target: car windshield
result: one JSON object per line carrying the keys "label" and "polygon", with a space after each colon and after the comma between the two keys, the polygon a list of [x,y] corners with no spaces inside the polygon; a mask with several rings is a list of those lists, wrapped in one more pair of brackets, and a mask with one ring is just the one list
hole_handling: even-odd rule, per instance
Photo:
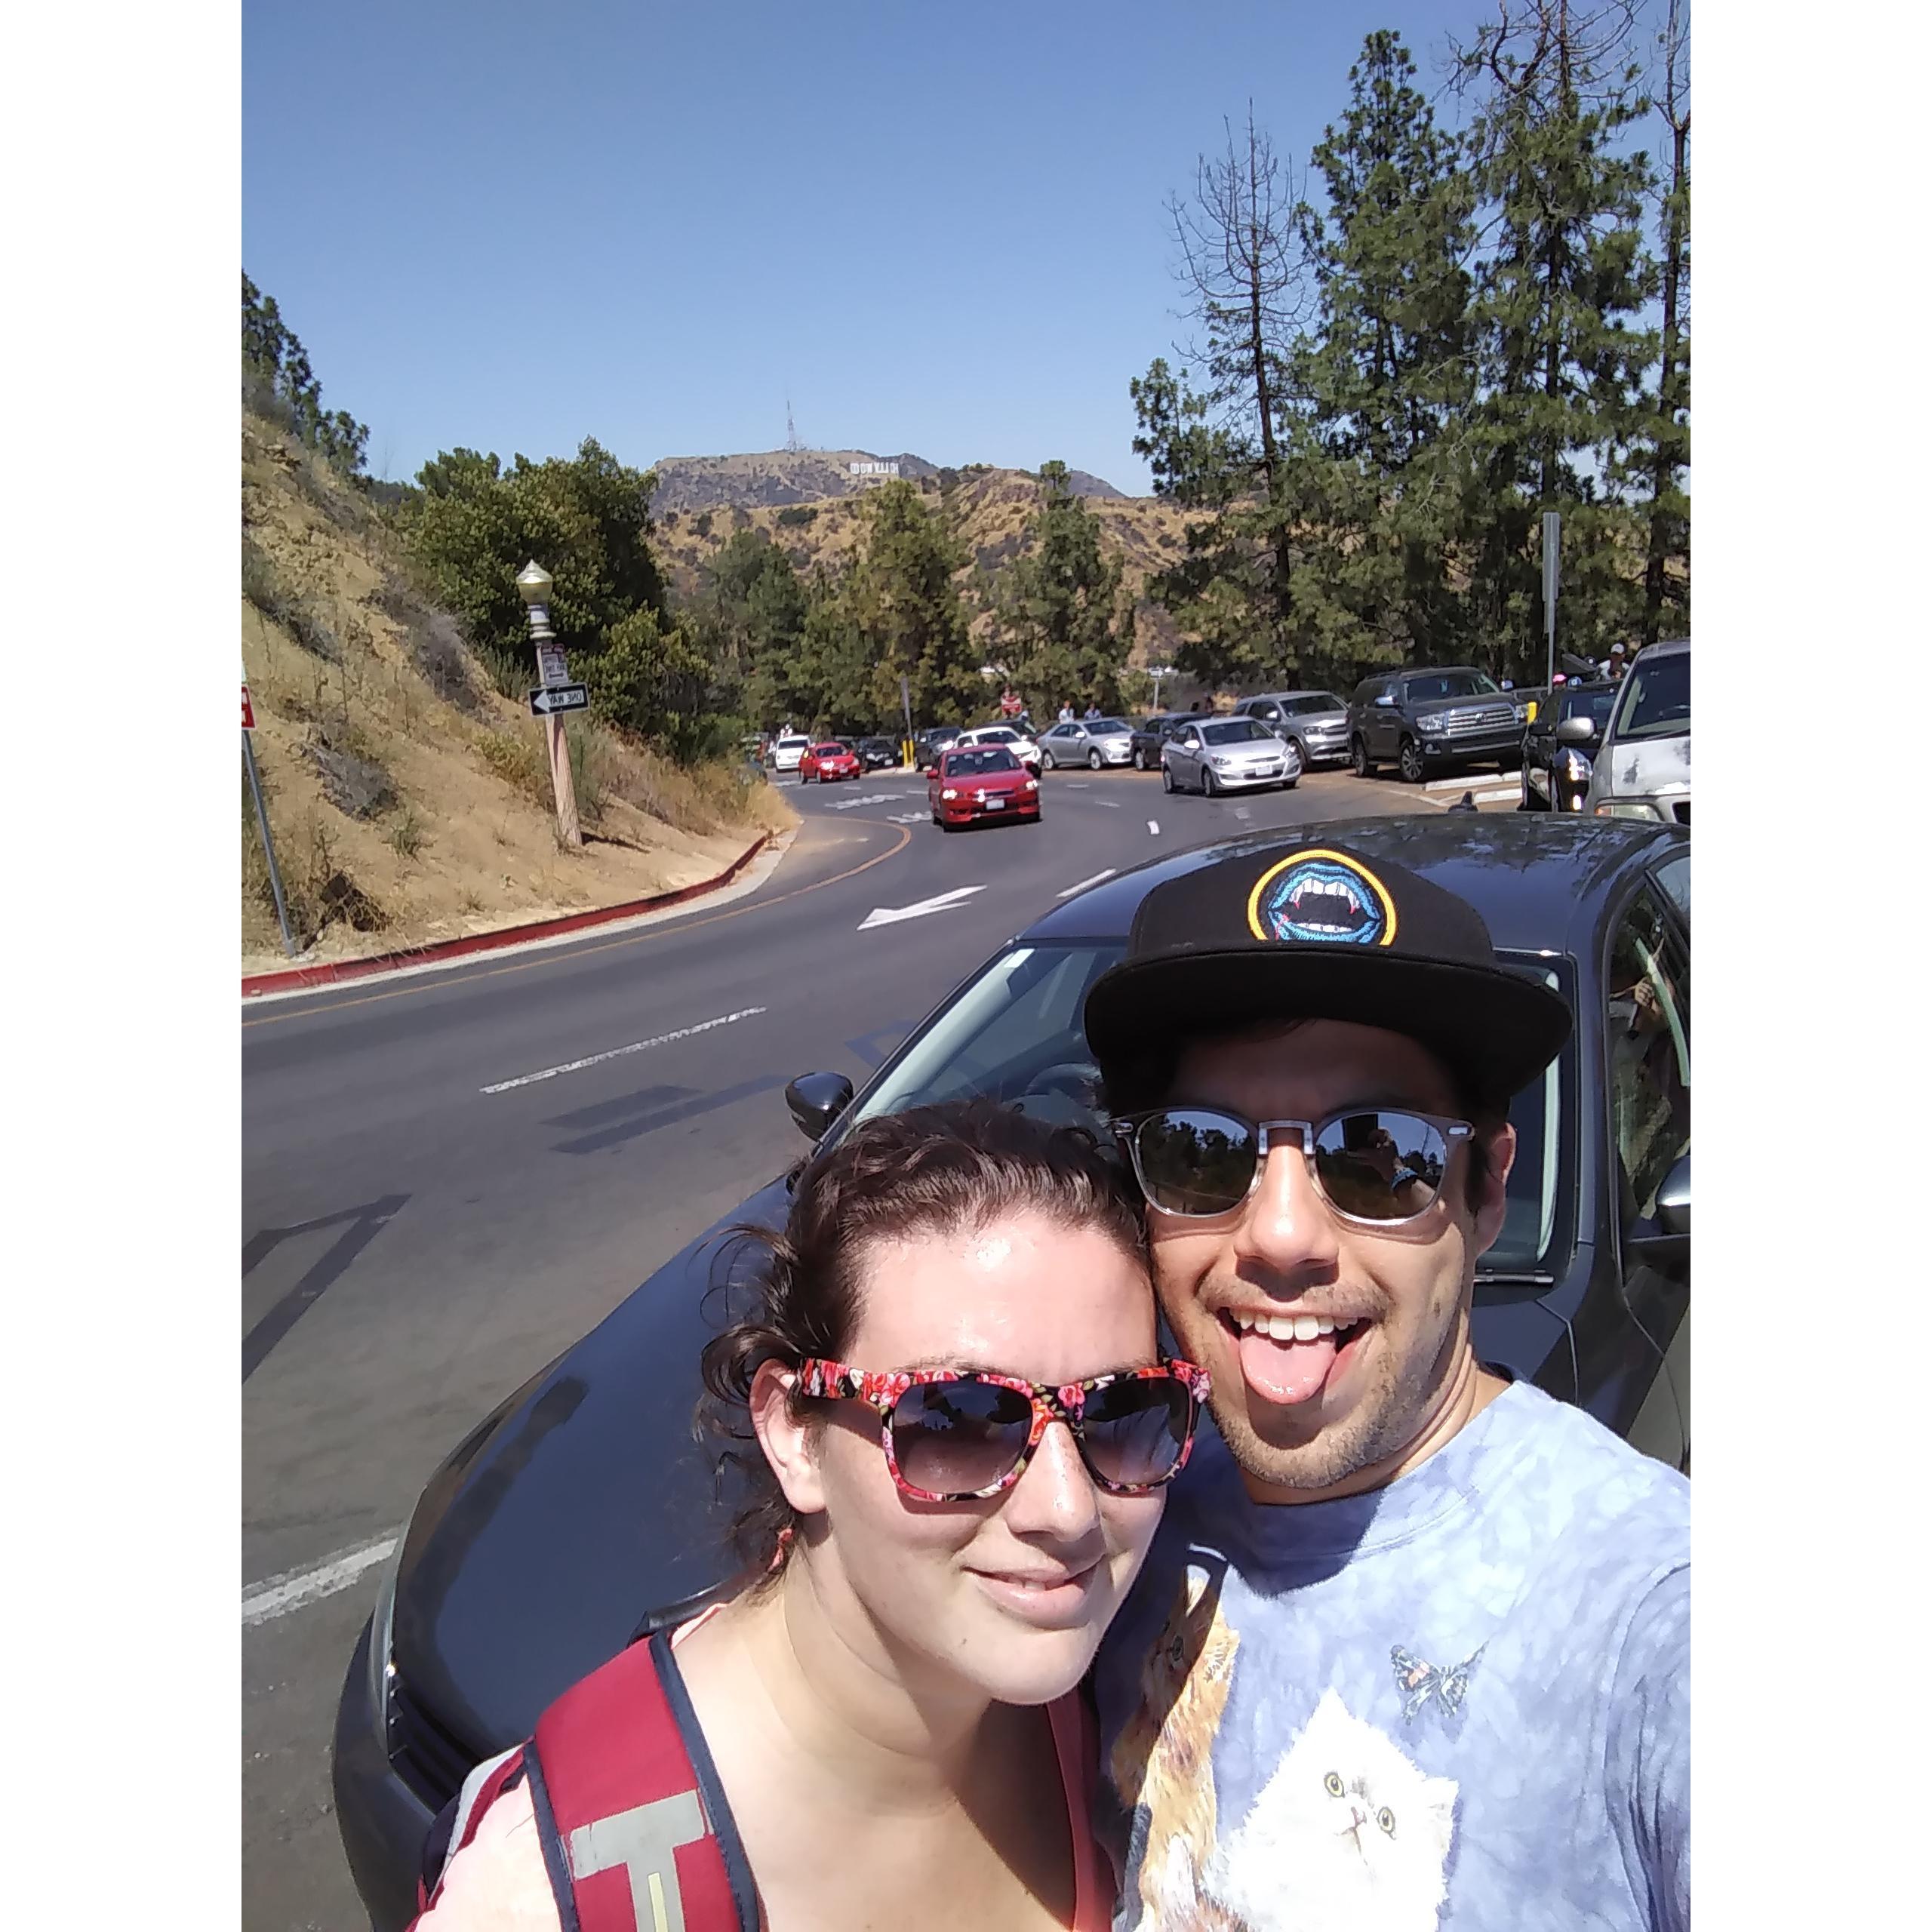
{"label": "car windshield", "polygon": [[1260,740],[1273,741],[1272,735],[1252,718],[1243,718],[1204,725],[1202,728],[1203,741],[1210,745],[1234,744]]}
{"label": "car windshield", "polygon": [[[1081,1016],[1087,989],[1121,955],[1121,943],[1109,940],[1058,945],[1017,943],[988,962],[885,1068],[822,1144],[829,1146],[857,1121],[917,1105],[984,1095],[1040,1118],[1081,1128],[1112,1144],[1099,1106],[1099,1075],[1088,1050]],[[1550,1269],[1557,1260],[1549,1252],[1560,1224],[1561,1179],[1571,1163],[1561,1143],[1560,1072],[1574,1050],[1566,1048],[1563,1059],[1512,1103],[1518,1151],[1507,1181],[1505,1226],[1479,1267],[1481,1275],[1514,1274]],[[1567,993],[1546,961],[1500,955]]]}
{"label": "car windshield", "polygon": [[1327,694],[1316,694],[1289,699],[1283,702],[1283,709],[1289,715],[1302,715],[1319,712],[1341,712],[1346,708],[1339,698]]}
{"label": "car windshield", "polygon": [[1687,736],[1690,731],[1690,658],[1684,651],[1634,666],[1627,674],[1619,694],[1620,700],[1614,737],[1620,742]]}
{"label": "car windshield", "polygon": [[1016,741],[1018,734],[1010,729],[999,728],[980,731],[973,734],[975,743],[987,744],[1008,744]]}
{"label": "car windshield", "polygon": [[1611,707],[1619,694],[1614,687],[1598,691],[1585,691],[1566,694],[1563,699],[1561,715],[1563,718],[1588,715],[1600,730],[1607,721]]}
{"label": "car windshield", "polygon": [[818,743],[812,748],[814,755],[820,757],[835,755],[848,749],[843,743],[834,741]]}
{"label": "car windshield", "polygon": [[1492,678],[1478,671],[1460,670],[1408,678],[1404,687],[1407,697],[1411,702],[1475,697],[1497,694],[1500,689]]}
{"label": "car windshield", "polygon": [[994,772],[1017,771],[1020,768],[1012,753],[999,746],[971,748],[948,754],[944,763],[943,775],[949,777],[980,775]]}

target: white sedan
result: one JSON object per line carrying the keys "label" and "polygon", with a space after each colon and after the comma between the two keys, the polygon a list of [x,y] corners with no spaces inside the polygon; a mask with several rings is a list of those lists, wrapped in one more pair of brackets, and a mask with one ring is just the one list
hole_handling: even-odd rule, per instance
{"label": "white sedan", "polygon": [[991,724],[970,729],[961,734],[952,749],[974,744],[999,745],[1003,746],[1037,777],[1041,771],[1042,761],[1040,748],[1034,740],[1008,724]]}
{"label": "white sedan", "polygon": [[1284,742],[1250,716],[1207,719],[1183,727],[1163,743],[1161,755],[1164,791],[1198,790],[1211,797],[1223,792],[1270,786],[1292,789],[1302,772],[1301,760],[1292,743]]}

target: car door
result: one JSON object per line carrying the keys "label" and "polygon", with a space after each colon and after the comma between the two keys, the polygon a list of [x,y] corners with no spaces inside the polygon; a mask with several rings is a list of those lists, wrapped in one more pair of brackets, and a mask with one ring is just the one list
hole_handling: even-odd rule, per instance
{"label": "car door", "polygon": [[[1690,1291],[1687,1183],[1690,1142],[1690,960],[1687,930],[1652,882],[1637,890],[1611,928],[1603,982],[1607,1140],[1619,1208],[1611,1218],[1621,1293],[1639,1346],[1662,1357],[1664,1367],[1643,1417],[1647,1452],[1680,1463],[1687,1457],[1689,1439],[1688,1320]],[[1669,1202],[1680,1191],[1684,1197],[1681,1234]],[[1681,1437],[1681,1451],[1670,1454],[1672,1439]]]}
{"label": "car door", "polygon": [[1176,785],[1194,788],[1200,784],[1201,740],[1198,728],[1191,724],[1183,728],[1170,743],[1168,752],[1168,761],[1174,769]]}
{"label": "car door", "polygon": [[1367,712],[1366,734],[1371,755],[1381,761],[1392,761],[1398,751],[1400,736],[1399,687],[1397,680],[1383,680],[1372,693]]}

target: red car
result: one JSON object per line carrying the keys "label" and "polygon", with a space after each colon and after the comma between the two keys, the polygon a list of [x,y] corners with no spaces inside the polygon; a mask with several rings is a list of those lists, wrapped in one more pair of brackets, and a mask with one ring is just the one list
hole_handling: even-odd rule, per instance
{"label": "red car", "polygon": [[949,749],[940,754],[937,770],[929,780],[929,799],[933,822],[949,832],[981,819],[1011,818],[1039,822],[1039,783],[1004,746],[980,744]]}
{"label": "red car", "polygon": [[852,749],[841,741],[831,740],[814,743],[801,756],[799,766],[799,781],[801,784],[815,777],[821,783],[835,779],[859,778],[863,775],[863,764]]}

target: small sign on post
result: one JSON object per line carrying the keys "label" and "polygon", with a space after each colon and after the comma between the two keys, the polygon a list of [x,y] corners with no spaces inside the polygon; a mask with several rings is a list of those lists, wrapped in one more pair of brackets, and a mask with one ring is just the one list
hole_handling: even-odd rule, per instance
{"label": "small sign on post", "polygon": [[565,712],[588,708],[588,688],[579,683],[544,686],[528,693],[529,706],[532,714],[543,718]]}
{"label": "small sign on post", "polygon": [[566,652],[561,645],[540,643],[537,648],[540,681],[546,688],[568,686],[570,681]]}
{"label": "small sign on post", "polygon": [[242,686],[242,728],[245,731],[251,731],[256,728],[251,698],[248,684],[245,680]]}

